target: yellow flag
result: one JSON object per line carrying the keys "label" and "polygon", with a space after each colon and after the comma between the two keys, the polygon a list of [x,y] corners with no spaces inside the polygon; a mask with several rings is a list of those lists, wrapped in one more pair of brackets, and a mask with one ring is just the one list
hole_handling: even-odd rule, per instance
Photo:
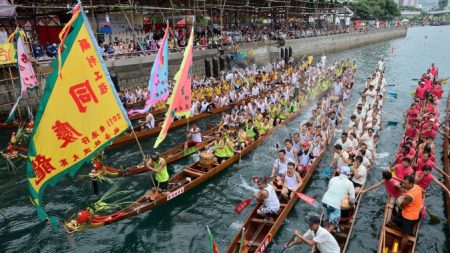
{"label": "yellow flag", "polygon": [[104,148],[117,136],[126,130],[130,124],[123,107],[119,100],[105,65],[97,49],[97,43],[83,11],[78,6],[74,11],[73,17],[67,26],[72,28],[63,30],[62,39],[63,46],[58,69],[58,58],[53,63],[54,72],[49,77],[39,107],[29,148],[27,168],[27,172],[32,200],[35,205],[39,215],[43,219],[49,219],[42,207],[41,199],[47,185],[55,185],[61,177],[69,173],[73,176],[82,165],[89,160],[96,151]]}
{"label": "yellow flag", "polygon": [[16,57],[15,58],[16,52],[13,43],[10,42],[12,37],[14,36],[15,32],[12,34],[11,34],[6,42],[0,44],[0,65],[7,64],[15,63],[17,62]]}

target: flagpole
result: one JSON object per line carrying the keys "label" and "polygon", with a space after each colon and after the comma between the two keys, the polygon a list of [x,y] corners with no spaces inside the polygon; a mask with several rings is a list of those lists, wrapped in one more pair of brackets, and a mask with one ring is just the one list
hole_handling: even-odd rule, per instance
{"label": "flagpole", "polygon": [[[12,89],[14,93],[15,94],[16,94],[15,84],[14,83],[13,76],[11,68],[11,66],[8,66],[9,74],[12,87]],[[19,119],[22,119],[22,116],[21,111],[19,106],[17,106],[17,108]],[[21,96],[21,95],[22,94],[18,95]],[[15,95],[13,96],[15,97]]]}
{"label": "flagpole", "polygon": [[[146,158],[141,145],[136,134],[134,130],[134,128],[135,127],[131,126],[132,133],[135,138],[136,141],[140,151],[143,158],[144,166],[146,166]],[[150,173],[150,177],[154,187],[156,187],[156,185],[152,175],[152,173]]]}

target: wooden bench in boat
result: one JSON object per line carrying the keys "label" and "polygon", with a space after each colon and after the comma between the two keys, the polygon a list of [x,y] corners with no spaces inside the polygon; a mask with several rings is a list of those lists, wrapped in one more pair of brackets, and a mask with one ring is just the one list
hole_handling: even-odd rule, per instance
{"label": "wooden bench in boat", "polygon": [[[402,236],[401,232],[397,230],[387,226],[385,226],[385,231],[389,233],[393,234],[399,237],[403,237]],[[416,238],[410,235],[408,235],[408,240],[414,243],[415,243],[416,239]]]}

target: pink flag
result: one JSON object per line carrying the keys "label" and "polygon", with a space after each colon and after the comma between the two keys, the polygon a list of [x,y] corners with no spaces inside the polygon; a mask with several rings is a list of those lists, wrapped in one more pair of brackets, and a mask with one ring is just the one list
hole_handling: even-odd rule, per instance
{"label": "pink flag", "polygon": [[38,82],[30,59],[25,49],[24,43],[20,32],[18,32],[16,37],[17,45],[17,63],[19,70],[21,85],[21,89],[20,94],[7,119],[6,122],[8,122],[14,118],[14,113],[18,106],[18,104],[23,95],[26,93],[27,89],[31,89],[38,86]]}
{"label": "pink flag", "polygon": [[39,85],[31,62],[25,49],[22,37],[19,31],[17,38],[17,61],[19,69],[21,84],[21,95],[22,95],[27,92],[25,90],[33,88]]}

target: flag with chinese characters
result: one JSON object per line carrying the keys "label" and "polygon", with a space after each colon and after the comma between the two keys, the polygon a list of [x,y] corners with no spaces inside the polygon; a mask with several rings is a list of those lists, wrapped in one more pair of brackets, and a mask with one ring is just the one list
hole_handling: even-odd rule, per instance
{"label": "flag with chinese characters", "polygon": [[192,26],[190,36],[188,44],[184,52],[183,59],[179,70],[174,77],[175,83],[172,94],[167,101],[168,108],[162,128],[156,141],[154,147],[155,148],[164,140],[171,125],[175,117],[180,117],[185,116],[187,119],[190,115],[191,105],[191,88],[192,70],[193,48],[193,37],[194,31]]}
{"label": "flag with chinese characters", "polygon": [[209,228],[209,226],[207,226],[207,229],[210,241],[210,247],[211,251],[209,252],[214,253],[220,253],[220,250],[218,246],[216,241],[215,240],[213,235]]}
{"label": "flag with chinese characters", "polygon": [[82,165],[89,161],[96,152],[106,147],[116,137],[125,131],[130,124],[128,118],[115,90],[109,74],[97,47],[97,43],[83,10],[78,4],[74,9],[72,18],[60,34],[62,53],[52,62],[53,72],[48,78],[36,117],[34,128],[30,141],[27,163],[27,174],[32,202],[35,206],[39,217],[43,220],[50,220],[54,225],[55,218],[50,218],[45,212],[41,201],[47,186],[53,186],[66,174],[74,175]]}
{"label": "flag with chinese characters", "polygon": [[16,63],[15,53],[15,49],[13,43],[11,43],[12,37],[16,34],[14,33],[12,34],[11,34],[5,42],[0,44],[0,65],[7,64]]}
{"label": "flag with chinese characters", "polygon": [[164,36],[162,40],[161,45],[159,49],[153,64],[148,85],[148,92],[144,109],[138,110],[131,110],[127,113],[130,115],[137,113],[144,113],[149,111],[150,107],[156,105],[159,101],[163,101],[167,99],[169,95],[168,74],[168,42],[167,42],[169,30],[169,26],[167,25]]}
{"label": "flag with chinese characters", "polygon": [[21,32],[17,32],[16,41],[17,39],[17,64],[19,71],[21,86],[20,94],[7,119],[6,122],[8,122],[14,118],[14,113],[22,96],[27,92],[27,89],[32,89],[38,86],[38,82],[31,62],[27,52],[26,52]]}

